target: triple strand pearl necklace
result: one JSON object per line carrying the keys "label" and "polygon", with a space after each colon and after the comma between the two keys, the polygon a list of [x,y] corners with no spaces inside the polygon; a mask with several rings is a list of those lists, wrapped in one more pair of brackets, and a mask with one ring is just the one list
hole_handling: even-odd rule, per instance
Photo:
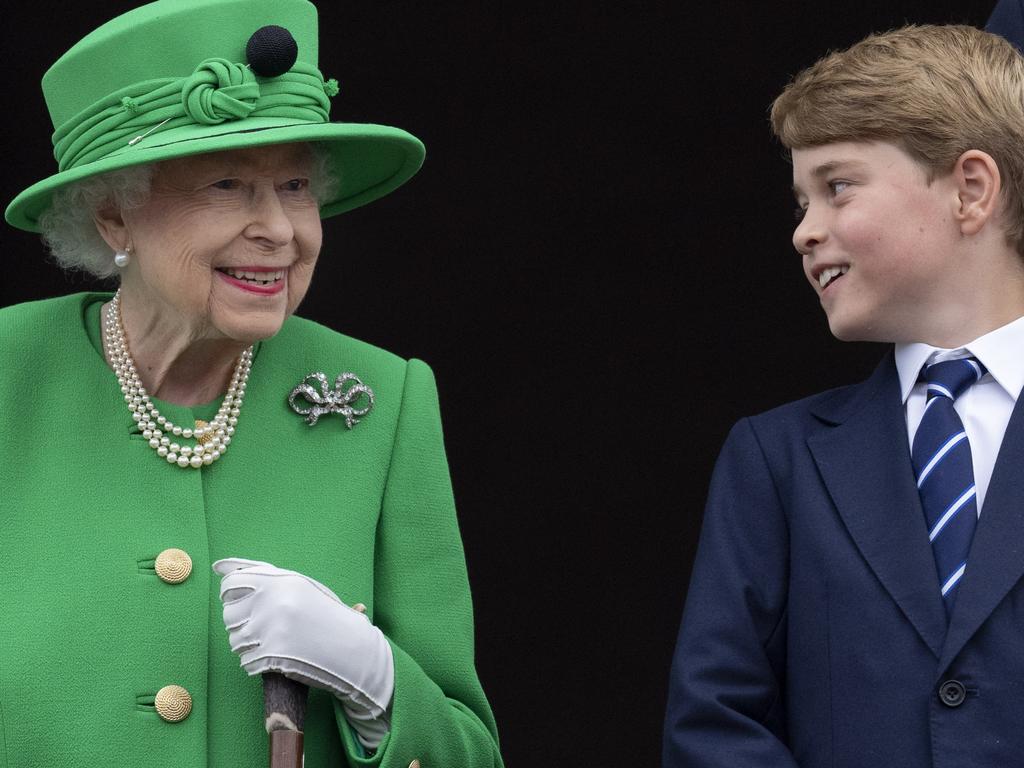
{"label": "triple strand pearl necklace", "polygon": [[[240,356],[233,372],[227,393],[216,415],[209,424],[197,420],[195,428],[183,428],[167,420],[152,403],[140,379],[134,362],[129,351],[120,308],[121,289],[119,289],[109,303],[104,323],[104,346],[133,419],[139,426],[150,447],[170,464],[185,468],[198,468],[218,460],[228,449],[237,424],[252,363],[253,346],[248,347]],[[196,445],[183,445],[173,441],[167,434],[186,439],[196,439]]]}

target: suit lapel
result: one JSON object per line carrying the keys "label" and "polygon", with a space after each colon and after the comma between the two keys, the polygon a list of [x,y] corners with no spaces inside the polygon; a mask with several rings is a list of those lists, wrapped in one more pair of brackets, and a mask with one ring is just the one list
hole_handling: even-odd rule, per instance
{"label": "suit lapel", "polygon": [[947,624],[934,561],[911,465],[897,372],[890,352],[869,380],[856,389],[852,398],[834,401],[824,400],[814,413],[832,427],[808,438],[808,445],[838,512],[861,553],[881,583],[938,659],[941,652]]}
{"label": "suit lapel", "polygon": [[1024,573],[1024,474],[1019,465],[1024,453],[1024,398],[1018,398],[1000,448],[968,558],[968,567],[960,587],[940,663],[940,672],[946,669],[967,642]]}

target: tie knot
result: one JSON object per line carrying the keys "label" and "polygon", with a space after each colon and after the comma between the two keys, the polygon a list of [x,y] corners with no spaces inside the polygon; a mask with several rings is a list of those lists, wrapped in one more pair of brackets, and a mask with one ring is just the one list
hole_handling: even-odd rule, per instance
{"label": "tie knot", "polygon": [[937,396],[943,396],[955,400],[970,386],[978,381],[986,373],[986,369],[976,358],[971,357],[940,362],[927,366],[922,370],[921,378],[928,383],[928,391],[927,396],[929,400]]}

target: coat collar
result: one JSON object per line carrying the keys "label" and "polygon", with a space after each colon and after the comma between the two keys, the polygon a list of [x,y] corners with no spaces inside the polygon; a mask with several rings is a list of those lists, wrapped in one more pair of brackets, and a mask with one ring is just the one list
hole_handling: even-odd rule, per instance
{"label": "coat collar", "polygon": [[876,576],[938,659],[937,675],[944,672],[1014,584],[1024,576],[1024,475],[1016,464],[1024,454],[1024,398],[1018,399],[1005,433],[968,560],[968,566],[948,628],[923,513],[911,465],[899,379],[891,351],[865,383],[822,396],[812,407],[812,413],[830,428],[808,437],[808,445],[831,496],[848,531]]}
{"label": "coat collar", "polygon": [[848,531],[873,572],[938,659],[941,654],[947,626],[934,560],[912,468],[896,368],[891,351],[868,380],[859,386],[843,389],[816,402],[811,411],[831,428],[812,435],[807,442],[827,488]]}
{"label": "coat collar", "polygon": [[1011,589],[1024,575],[1024,476],[1019,465],[1024,453],[1024,412],[1022,398],[1018,398],[1002,441],[968,558],[968,567],[960,586],[940,663],[940,672],[947,667]]}

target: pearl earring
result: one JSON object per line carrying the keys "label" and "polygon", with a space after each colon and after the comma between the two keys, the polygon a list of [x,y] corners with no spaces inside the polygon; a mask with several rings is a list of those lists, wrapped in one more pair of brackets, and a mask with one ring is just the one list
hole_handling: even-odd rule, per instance
{"label": "pearl earring", "polygon": [[130,261],[130,257],[131,247],[126,247],[122,250],[116,251],[114,257],[114,261],[117,267],[122,268],[126,267]]}

